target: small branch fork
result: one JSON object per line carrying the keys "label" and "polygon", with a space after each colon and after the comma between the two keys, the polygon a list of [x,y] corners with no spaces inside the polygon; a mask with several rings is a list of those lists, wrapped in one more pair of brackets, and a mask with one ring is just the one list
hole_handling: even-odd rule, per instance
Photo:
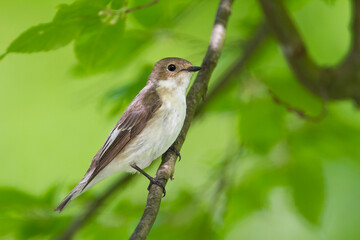
{"label": "small branch fork", "polygon": [[[187,112],[185,122],[180,134],[175,143],[174,146],[179,152],[183,144],[192,121],[195,115],[196,110],[200,103],[203,96],[205,96],[210,78],[220,56],[225,38],[226,26],[231,12],[231,8],[233,0],[221,0],[218,8],[209,46],[202,64],[202,69],[198,74],[187,96]],[[146,239],[155,221],[159,210],[162,197],[162,188],[156,185],[152,185],[150,188],[147,201],[143,215],[135,230],[130,238],[132,240]],[[162,162],[156,173],[156,179],[168,179],[172,177],[174,173],[174,169],[177,156],[174,152],[170,150],[165,153],[162,157]],[[163,184],[166,185],[167,180],[163,180]]]}

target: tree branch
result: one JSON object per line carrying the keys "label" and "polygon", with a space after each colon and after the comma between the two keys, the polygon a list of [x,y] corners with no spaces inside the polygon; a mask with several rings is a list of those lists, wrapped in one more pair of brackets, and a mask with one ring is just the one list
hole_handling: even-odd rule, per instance
{"label": "tree branch", "polygon": [[351,46],[347,56],[342,63],[341,63],[336,67],[331,69],[327,69],[326,73],[328,78],[328,95],[335,99],[352,98],[355,102],[360,109],[360,106],[360,64],[360,1],[356,0],[352,0],[352,14],[351,29],[352,31]]}
{"label": "tree branch", "polygon": [[352,0],[352,18],[351,25],[350,29],[352,30],[351,37],[351,45],[347,56],[344,60],[340,65],[339,68],[341,69],[348,70],[360,65],[360,1],[356,0]]}
{"label": "tree branch", "polygon": [[268,35],[268,26],[265,24],[261,24],[255,32],[251,39],[248,40],[244,47],[244,51],[241,57],[230,66],[224,73],[219,80],[208,94],[205,100],[199,107],[196,112],[196,115],[200,114],[206,107],[211,102],[218,97],[218,95],[222,93],[226,87],[232,82],[234,76],[239,75],[244,69],[246,65],[250,59],[255,53]]}
{"label": "tree branch", "polygon": [[[210,78],[220,56],[225,38],[226,26],[231,12],[231,8],[233,0],[221,0],[218,8],[209,46],[202,64],[202,69],[198,74],[187,96],[187,112],[185,122],[180,134],[174,145],[179,151],[183,144],[192,121],[195,115],[196,110],[200,103],[201,99],[205,96]],[[140,221],[135,230],[130,238],[132,240],[145,239],[150,232],[159,210],[162,197],[162,189],[156,185],[152,185],[150,189],[145,209]],[[174,173],[174,168],[177,155],[173,152],[168,150],[162,157],[162,162],[155,176],[164,183],[165,185],[170,177],[171,179]]]}
{"label": "tree branch", "polygon": [[120,178],[103,193],[93,201],[84,213],[84,214],[75,219],[62,234],[56,238],[54,239],[61,240],[67,240],[71,239],[78,230],[89,220],[102,205],[104,201],[112,195],[117,191],[120,190],[120,186],[122,187],[121,189],[123,189],[128,183],[134,179],[134,175],[129,174]]}
{"label": "tree branch", "polygon": [[359,56],[356,57],[360,58],[360,16],[360,1],[358,0],[352,0],[353,19],[352,22],[352,48],[354,52]]}
{"label": "tree branch", "polygon": [[277,38],[287,61],[300,82],[309,90],[315,94],[321,96],[323,95],[323,90],[320,81],[320,70],[308,55],[304,43],[293,22],[289,16],[286,10],[282,0],[258,0],[266,17],[269,25]]}
{"label": "tree branch", "polygon": [[355,101],[360,108],[360,58],[357,52],[360,48],[360,4],[358,0],[352,0],[353,4],[353,21],[352,25],[353,35],[353,48],[349,53],[347,58],[340,65],[330,68],[320,68],[311,60],[306,51],[306,48],[293,22],[287,12],[284,5],[284,0],[258,0],[264,13],[268,23],[279,42],[286,59],[298,81],[311,92],[320,97],[326,101],[330,100],[351,99]]}

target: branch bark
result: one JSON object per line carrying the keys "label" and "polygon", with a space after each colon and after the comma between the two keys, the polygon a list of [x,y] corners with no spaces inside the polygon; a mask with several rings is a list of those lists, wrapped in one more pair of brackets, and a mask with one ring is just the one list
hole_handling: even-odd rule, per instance
{"label": "branch bark", "polygon": [[[214,25],[211,36],[209,47],[202,63],[202,69],[198,74],[187,96],[187,113],[184,125],[179,136],[174,144],[175,149],[180,150],[185,140],[188,131],[195,114],[196,110],[202,99],[206,94],[210,78],[220,56],[225,38],[226,26],[231,12],[231,8],[233,0],[221,0],[217,12]],[[145,209],[140,221],[135,230],[130,238],[132,240],[146,239],[155,221],[159,210],[162,197],[162,189],[156,185],[152,185],[150,189]],[[167,183],[168,179],[173,177],[175,164],[177,156],[173,151],[167,151],[162,157],[162,162],[155,176],[162,181],[164,185]]]}
{"label": "branch bark", "polygon": [[352,0],[352,8],[353,12],[352,29],[352,48],[356,54],[359,59],[360,57],[360,14],[360,1],[356,0]]}

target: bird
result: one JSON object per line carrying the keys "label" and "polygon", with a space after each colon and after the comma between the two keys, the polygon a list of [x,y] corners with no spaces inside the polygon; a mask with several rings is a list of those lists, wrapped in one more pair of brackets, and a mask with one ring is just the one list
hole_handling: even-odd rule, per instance
{"label": "bird", "polygon": [[102,146],[93,158],[87,171],[82,179],[60,203],[54,210],[60,212],[74,199],[104,179],[112,175],[122,172],[134,173],[138,172],[142,174],[150,180],[148,191],[152,183],[161,186],[165,197],[165,188],[161,181],[150,176],[143,169],[147,167],[170,148],[181,158],[179,152],[172,146],[179,134],[183,126],[186,114],[186,94],[192,75],[201,69],[201,67],[195,66],[190,62],[181,58],[169,57],[156,62],[144,88],[136,96],[124,112],[110,133]]}

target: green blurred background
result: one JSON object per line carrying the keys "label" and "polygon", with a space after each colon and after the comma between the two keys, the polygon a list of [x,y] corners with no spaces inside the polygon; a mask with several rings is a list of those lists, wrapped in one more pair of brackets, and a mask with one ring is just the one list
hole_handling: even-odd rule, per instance
{"label": "green blurred background", "polygon": [[[175,180],[167,185],[167,196],[163,199],[159,215],[148,239],[333,239],[360,239],[360,111],[349,101],[329,102],[326,114],[318,121],[310,121],[300,117],[272,99],[269,90],[284,101],[311,116],[321,116],[323,109],[322,101],[309,93],[299,84],[290,71],[274,38],[268,36],[241,74],[235,76],[230,86],[217,97],[193,123],[181,152],[183,160],[176,165]],[[218,3],[214,0],[191,1],[187,0],[160,1],[157,5],[128,14],[117,22],[123,24],[121,36],[108,35],[108,39],[117,39],[121,44],[99,43],[91,48],[79,40],[75,44],[75,53],[73,42],[58,50],[31,54],[9,54],[0,63],[0,151],[2,157],[0,171],[0,239],[48,239],[59,235],[73,219],[87,209],[92,200],[106,189],[117,177],[107,179],[77,199],[60,215],[51,211],[82,177],[92,159],[126,106],[146,82],[154,62],[164,57],[175,56],[187,59],[195,65],[200,65],[206,51]],[[349,0],[290,0],[285,3],[308,48],[310,56],[321,66],[331,66],[338,63],[347,53],[350,43],[349,25],[351,8]],[[108,199],[95,217],[75,235],[75,239],[127,239],[135,228],[145,206],[148,181],[140,175],[121,192]],[[3,53],[15,38],[32,26],[51,21],[60,4],[72,4],[71,0],[13,0],[0,2],[0,49]],[[264,19],[256,0],[235,0],[223,52],[210,84],[210,89],[233,61],[241,57],[244,43],[251,37]],[[147,171],[153,176],[160,162],[156,160]],[[137,6],[145,1],[129,0],[129,6]],[[114,59],[105,57],[114,51],[117,55]]]}

